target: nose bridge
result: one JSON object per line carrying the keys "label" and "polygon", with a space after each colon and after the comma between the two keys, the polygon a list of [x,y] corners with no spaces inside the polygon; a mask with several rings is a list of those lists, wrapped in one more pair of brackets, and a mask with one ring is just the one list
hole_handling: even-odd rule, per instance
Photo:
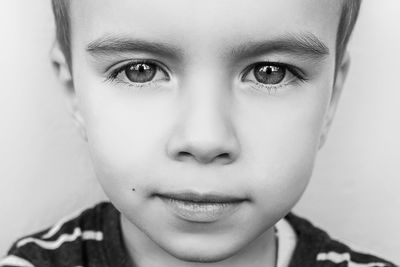
{"label": "nose bridge", "polygon": [[196,140],[204,145],[218,142],[232,134],[232,127],[229,114],[229,106],[228,99],[224,99],[222,94],[211,90],[208,88],[199,93],[200,89],[198,91],[185,94],[184,99],[183,117],[180,123],[184,134],[186,135],[186,138]]}
{"label": "nose bridge", "polygon": [[230,106],[229,102],[230,100],[230,92],[226,89],[227,85],[222,83],[215,73],[209,73],[204,71],[202,72],[197,72],[196,76],[189,77],[183,85],[182,94],[183,113],[185,118],[185,122],[189,128],[193,127],[208,126],[203,129],[205,133],[206,130],[218,132],[218,127],[221,131],[223,126],[227,126]]}
{"label": "nose bridge", "polygon": [[240,150],[234,126],[232,122],[231,113],[231,96],[228,83],[222,81],[221,77],[212,73],[198,71],[195,76],[188,77],[182,84],[179,104],[180,108],[179,118],[173,130],[172,136],[169,142],[168,147],[169,155],[178,160],[194,160],[200,163],[208,163],[218,161],[225,163],[229,163],[236,159]]}

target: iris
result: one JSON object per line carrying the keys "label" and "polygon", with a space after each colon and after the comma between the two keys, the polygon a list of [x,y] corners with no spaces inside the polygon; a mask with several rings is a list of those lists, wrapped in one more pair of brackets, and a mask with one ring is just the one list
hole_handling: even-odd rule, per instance
{"label": "iris", "polygon": [[150,81],[154,78],[156,74],[157,68],[158,67],[153,64],[149,63],[134,63],[136,64],[131,64],[126,67],[125,72],[126,76],[131,82],[138,83],[145,83]]}
{"label": "iris", "polygon": [[265,84],[278,84],[284,80],[286,74],[286,70],[284,67],[280,66],[270,65],[266,65],[265,62],[254,67],[254,76],[258,82]]}

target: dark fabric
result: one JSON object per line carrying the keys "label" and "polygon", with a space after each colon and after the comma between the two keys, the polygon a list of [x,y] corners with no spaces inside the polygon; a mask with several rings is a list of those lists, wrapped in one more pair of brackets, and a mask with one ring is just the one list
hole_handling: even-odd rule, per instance
{"label": "dark fabric", "polygon": [[[78,216],[63,223],[51,237],[43,237],[50,229],[33,234],[23,238],[14,243],[8,253],[9,257],[2,260],[11,260],[12,255],[25,259],[35,267],[136,267],[131,261],[123,242],[120,221],[120,213],[110,202],[102,202],[91,208],[84,211]],[[297,235],[298,240],[289,267],[306,267],[310,266],[339,267],[350,267],[354,266],[361,267],[392,267],[397,265],[374,256],[353,251],[347,246],[330,238],[325,232],[315,227],[308,221],[291,213],[286,216],[286,220],[290,223]],[[342,255],[348,253],[349,260],[339,260],[335,259],[317,260],[321,253],[326,254],[332,253]],[[0,261],[0,265],[5,267],[26,266],[5,264]],[[63,242],[56,242],[67,238],[71,240]],[[34,241],[25,238],[36,238]],[[103,238],[97,238],[99,234]],[[370,263],[378,263],[373,265]]]}
{"label": "dark fabric", "polygon": [[[394,264],[375,256],[354,251],[346,245],[333,239],[324,231],[316,227],[308,221],[293,214],[294,213],[289,213],[285,218],[293,228],[298,238],[298,240],[289,267],[306,266],[320,266],[327,267],[332,266],[339,267],[352,267],[349,261],[344,261],[337,263],[332,262],[331,260],[317,261],[317,257],[320,253],[325,254],[327,253],[344,254],[348,253],[350,257],[351,263],[360,265],[360,267],[367,267],[397,266]],[[379,263],[374,265],[367,265],[365,264]]]}

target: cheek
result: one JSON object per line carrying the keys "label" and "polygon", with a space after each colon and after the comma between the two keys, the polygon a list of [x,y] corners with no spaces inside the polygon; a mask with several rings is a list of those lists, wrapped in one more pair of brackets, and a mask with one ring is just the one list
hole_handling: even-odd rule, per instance
{"label": "cheek", "polygon": [[302,194],[311,176],[316,155],[318,150],[319,138],[327,109],[330,94],[331,82],[327,80],[306,88],[299,88],[299,92],[275,97],[265,103],[253,103],[251,110],[243,107],[241,111],[240,123],[242,126],[240,135],[246,145],[242,147],[247,160],[243,163],[250,169],[249,184],[253,185],[251,189],[261,205],[261,209],[270,212],[278,212],[283,209],[290,210]]}
{"label": "cheek", "polygon": [[85,123],[88,139],[88,144],[96,173],[106,193],[122,199],[131,197],[133,188],[139,189],[147,183],[152,182],[147,171],[163,158],[164,148],[173,116],[173,111],[168,96],[160,94],[150,96],[138,93],[129,88],[120,88],[102,83],[83,73],[81,78],[76,80],[76,87],[80,106]]}

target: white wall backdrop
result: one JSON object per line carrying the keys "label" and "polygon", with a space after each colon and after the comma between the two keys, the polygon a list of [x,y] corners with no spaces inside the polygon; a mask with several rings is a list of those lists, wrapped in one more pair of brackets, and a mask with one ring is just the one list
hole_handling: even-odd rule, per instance
{"label": "white wall backdrop", "polygon": [[[311,183],[302,200],[295,208],[296,212],[311,219],[315,224],[329,230],[330,234],[346,242],[388,258],[400,264],[400,66],[400,0],[365,0],[358,24],[351,43],[352,67],[328,142],[321,152]],[[54,29],[49,0],[15,0],[0,2],[0,191],[0,255],[4,255],[12,242],[23,235],[43,229],[74,210],[90,205],[105,197],[95,179],[85,147],[68,116],[61,90],[52,72],[48,57]]]}

